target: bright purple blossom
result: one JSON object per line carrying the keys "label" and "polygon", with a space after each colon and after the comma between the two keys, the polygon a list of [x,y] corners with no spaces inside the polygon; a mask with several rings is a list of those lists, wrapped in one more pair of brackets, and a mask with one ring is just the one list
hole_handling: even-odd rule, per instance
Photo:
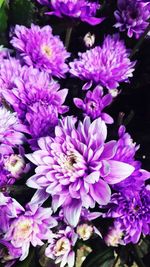
{"label": "bright purple blossom", "polygon": [[100,84],[110,89],[114,89],[118,87],[120,82],[128,82],[128,78],[133,76],[135,62],[131,62],[129,58],[129,54],[126,49],[125,45],[123,41],[119,40],[119,35],[116,34],[112,36],[109,35],[105,37],[102,47],[98,46],[83,53],[78,53],[79,58],[70,63],[70,73],[79,78],[88,82],[82,89],[89,89],[93,82],[95,84]]}
{"label": "bright purple blossom", "polygon": [[25,140],[25,137],[23,133],[21,132],[26,132],[26,127],[22,124],[20,122],[18,118],[16,113],[13,113],[6,109],[6,108],[1,106],[0,109],[0,126],[1,124],[0,131],[0,143],[9,145],[14,147],[14,146],[22,144]]}
{"label": "bright purple blossom", "polygon": [[15,58],[10,57],[7,59],[5,59],[1,62],[0,67],[0,93],[7,90],[12,90],[14,86],[14,83],[15,79],[21,76],[22,68],[20,62],[20,61]]}
{"label": "bright purple blossom", "polygon": [[108,183],[113,184],[117,183],[126,178],[134,171],[134,167],[126,163],[123,163],[118,160],[112,160],[115,154],[117,146],[117,142],[115,141],[105,142],[107,134],[107,129],[105,123],[99,118],[91,122],[89,117],[86,116],[83,123],[79,122],[77,129],[75,128],[76,119],[72,117],[67,117],[62,122],[61,120],[60,125],[55,127],[55,138],[45,137],[47,138],[41,138],[38,143],[40,149],[32,154],[28,154],[27,158],[36,165],[38,166],[35,171],[37,173],[27,181],[28,186],[39,189],[45,189],[52,197],[52,201],[53,209],[56,211],[58,207],[63,206],[64,215],[67,221],[70,225],[75,226],[78,222],[80,217],[82,206],[86,208],[93,208],[96,202],[102,205],[104,205],[109,202],[111,192]]}
{"label": "bright purple blossom", "polygon": [[124,236],[123,240],[126,244],[132,242],[132,243],[136,243],[139,241],[141,234],[147,235],[150,234],[150,187],[148,186],[145,188],[141,188],[141,189],[140,193],[135,191],[134,196],[130,197],[127,196],[127,197],[121,194],[114,194],[112,197],[111,201],[112,205],[109,210],[105,217],[110,217],[115,218],[115,222],[119,223],[120,224],[120,228],[124,234]]}
{"label": "bright purple blossom", "polygon": [[7,241],[9,241],[14,247],[15,248],[21,249],[21,254],[20,261],[24,260],[27,256],[29,251],[30,243],[35,247],[39,245],[40,247],[44,244],[42,240],[48,240],[52,233],[50,229],[51,228],[56,226],[57,224],[56,220],[51,216],[52,212],[51,208],[43,208],[41,207],[37,209],[29,209],[21,214],[16,218],[12,220],[11,219],[10,225],[8,230],[5,234],[2,240]]}
{"label": "bright purple blossom", "polygon": [[52,28],[49,26],[45,26],[41,28],[33,24],[32,23],[31,28],[27,28],[23,26],[16,25],[14,33],[14,37],[12,39],[11,43],[20,53],[24,60],[27,65],[36,67],[41,70],[43,70],[47,72],[53,76],[60,77],[64,77],[64,74],[68,71],[68,67],[65,61],[69,56],[69,54],[66,50],[62,42],[58,36],[52,36]]}
{"label": "bright purple blossom", "polygon": [[64,267],[67,263],[68,265],[68,267],[72,267],[74,266],[75,258],[75,253],[73,250],[75,244],[77,240],[77,235],[71,227],[67,226],[65,230],[60,230],[53,236],[49,240],[49,244],[45,252],[46,256],[52,259],[54,259],[56,264],[59,263],[60,263],[60,267]]}
{"label": "bright purple blossom", "polygon": [[144,1],[138,0],[139,1],[131,0],[118,0],[118,10],[116,10],[114,14],[117,21],[115,25],[114,25],[117,29],[118,27],[120,31],[127,31],[128,36],[131,37],[135,36],[138,39],[140,36],[144,31],[148,25],[149,24],[148,20],[150,17],[150,4],[148,3],[144,3]]}
{"label": "bright purple blossom", "polygon": [[65,99],[69,89],[64,89],[60,90],[60,85],[52,79],[50,79],[48,74],[44,72],[40,72],[39,70],[32,67],[26,67],[22,73],[22,77],[15,80],[14,90],[3,92],[3,95],[9,104],[11,104],[14,109],[17,113],[20,119],[27,127],[28,131],[32,137],[32,139],[36,139],[43,136],[50,135],[54,131],[54,127],[58,124],[58,114],[62,114],[67,111],[68,111],[68,107],[63,105]]}
{"label": "bright purple blossom", "polygon": [[97,86],[92,92],[90,91],[87,92],[86,96],[83,100],[79,98],[74,98],[74,102],[77,107],[83,110],[84,114],[84,115],[88,115],[90,118],[95,119],[99,117],[107,123],[109,124],[113,123],[113,119],[107,114],[103,112],[103,109],[107,106],[112,102],[112,96],[109,94],[103,96],[103,89],[101,86]]}
{"label": "bright purple blossom", "polygon": [[86,22],[92,25],[96,25],[100,23],[105,19],[103,18],[96,18],[96,12],[99,8],[100,10],[100,4],[96,3],[96,1],[92,2],[85,0],[51,0],[53,1],[45,0],[36,0],[41,4],[49,6],[53,11],[49,12],[48,12],[45,14],[51,15],[55,15],[59,17],[67,16],[70,17],[77,19],[79,19],[84,22]]}

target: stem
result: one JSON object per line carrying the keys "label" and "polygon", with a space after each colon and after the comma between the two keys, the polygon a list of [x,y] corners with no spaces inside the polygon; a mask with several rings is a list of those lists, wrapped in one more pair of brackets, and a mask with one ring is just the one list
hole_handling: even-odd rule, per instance
{"label": "stem", "polygon": [[67,50],[69,46],[69,45],[72,32],[73,28],[74,27],[70,26],[67,28],[65,40],[65,46]]}
{"label": "stem", "polygon": [[146,36],[150,30],[150,22],[149,24],[142,35],[141,36],[139,40],[135,46],[134,47],[130,55],[130,59],[133,57],[138,50],[142,44]]}
{"label": "stem", "polygon": [[135,256],[134,258],[136,263],[137,263],[138,267],[145,267],[145,266],[141,258],[140,257],[138,249],[138,246],[136,245],[134,245],[132,246]]}
{"label": "stem", "polygon": [[115,267],[118,262],[119,258],[119,254],[117,254],[117,255],[112,266],[113,267]]}

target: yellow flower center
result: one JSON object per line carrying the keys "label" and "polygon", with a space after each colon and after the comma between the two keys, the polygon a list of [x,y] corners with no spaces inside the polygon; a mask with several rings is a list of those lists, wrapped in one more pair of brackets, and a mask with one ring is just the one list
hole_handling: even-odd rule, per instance
{"label": "yellow flower center", "polygon": [[42,51],[47,57],[51,57],[52,56],[52,52],[51,48],[47,45],[43,45],[42,47]]}
{"label": "yellow flower center", "polygon": [[68,239],[63,237],[61,238],[57,241],[54,249],[55,251],[55,255],[58,256],[64,255],[70,248],[70,243]]}

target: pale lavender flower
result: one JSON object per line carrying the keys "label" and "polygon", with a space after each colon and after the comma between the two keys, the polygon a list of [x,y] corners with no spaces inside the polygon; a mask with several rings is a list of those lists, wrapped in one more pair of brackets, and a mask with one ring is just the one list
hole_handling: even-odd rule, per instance
{"label": "pale lavender flower", "polygon": [[121,194],[114,194],[112,197],[109,211],[108,212],[104,217],[108,217],[115,218],[115,222],[116,222],[121,225],[120,226],[120,230],[124,233],[123,240],[125,244],[132,242],[132,243],[136,243],[140,240],[141,234],[148,235],[150,234],[150,188],[148,185],[147,187],[143,187],[140,192],[135,191],[133,196],[131,197],[126,196]]}
{"label": "pale lavender flower", "polygon": [[116,34],[112,36],[109,35],[105,37],[104,41],[102,46],[98,46],[83,53],[78,53],[79,58],[70,63],[70,73],[79,78],[88,82],[82,89],[89,89],[93,82],[95,84],[100,84],[110,89],[114,89],[118,87],[120,82],[128,82],[128,78],[133,76],[135,62],[131,62],[129,58],[129,54],[127,50],[123,41],[119,40],[119,35]]}
{"label": "pale lavender flower", "polygon": [[115,25],[114,25],[117,29],[118,27],[120,31],[127,31],[128,36],[131,37],[135,36],[136,39],[137,37],[137,40],[144,31],[148,25],[149,24],[148,20],[150,17],[150,4],[140,0],[134,1],[136,0],[118,0],[118,10],[116,10],[114,14],[117,21]]}
{"label": "pale lavender flower", "polygon": [[121,226],[119,222],[116,221],[113,226],[109,227],[108,231],[104,238],[104,240],[108,247],[109,246],[118,247],[118,245],[125,245],[124,240],[123,242],[124,233],[122,229],[121,231]]}
{"label": "pale lavender flower", "polygon": [[101,86],[97,86],[92,92],[90,91],[87,92],[86,96],[83,100],[79,98],[74,98],[74,102],[77,107],[83,110],[85,116],[86,115],[87,115],[93,119],[95,119],[99,117],[107,123],[109,124],[113,123],[113,119],[107,114],[103,112],[103,109],[107,106],[112,102],[112,96],[109,94],[103,96],[103,89]]}
{"label": "pale lavender flower", "polygon": [[0,126],[1,124],[0,131],[0,143],[9,145],[14,147],[14,146],[22,144],[25,140],[25,137],[23,133],[21,132],[26,132],[26,127],[22,124],[20,123],[16,113],[13,113],[9,111],[4,107],[1,106],[0,109]]}
{"label": "pale lavender flower", "polygon": [[2,240],[7,241],[8,241],[16,248],[21,249],[21,254],[20,261],[24,260],[27,256],[29,251],[30,244],[35,247],[37,246],[41,246],[44,244],[42,240],[48,240],[52,233],[50,229],[51,228],[56,226],[57,224],[56,220],[51,216],[52,212],[51,208],[43,208],[41,207],[37,209],[29,209],[29,206],[27,210],[28,211],[25,211],[16,218],[11,221],[10,224],[8,231],[4,235]]}
{"label": "pale lavender flower", "polygon": [[1,62],[6,58],[9,56],[10,49],[3,47],[3,45],[0,45],[0,62]]}
{"label": "pale lavender flower", "polygon": [[85,0],[61,0],[51,0],[53,1],[45,0],[36,0],[41,4],[46,5],[50,7],[52,10],[51,12],[47,12],[46,14],[51,15],[55,15],[59,17],[68,16],[66,17],[71,17],[76,19],[80,19],[81,21],[86,22],[92,25],[96,25],[100,23],[105,19],[103,18],[96,18],[96,11],[101,8],[100,4],[97,3],[97,1],[92,2]]}
{"label": "pale lavender flower", "polygon": [[16,25],[14,32],[14,36],[11,41],[11,43],[20,53],[24,60],[27,65],[36,67],[41,70],[43,70],[47,72],[53,76],[60,77],[64,77],[64,74],[68,71],[68,67],[65,61],[69,56],[69,54],[66,50],[62,42],[58,36],[52,36],[52,28],[48,25],[41,28],[33,24],[32,24],[30,28],[23,26]]}
{"label": "pale lavender flower", "polygon": [[1,192],[0,193],[0,226],[0,233],[3,234],[7,232],[9,228],[10,222],[13,219],[18,217],[23,211],[24,210],[22,206],[14,199],[10,197],[6,196]]}
{"label": "pale lavender flower", "polygon": [[59,263],[60,263],[60,267],[64,267],[67,263],[68,265],[68,267],[72,267],[74,266],[75,258],[75,253],[73,250],[78,237],[77,235],[71,227],[67,226],[65,230],[59,230],[53,237],[49,239],[49,244],[45,251],[46,256],[52,259],[54,259],[56,264]]}
{"label": "pale lavender flower", "polygon": [[76,119],[72,117],[66,117],[64,120],[60,121],[60,125],[55,127],[55,138],[48,137],[40,139],[38,143],[40,149],[32,154],[28,154],[27,158],[37,166],[35,175],[30,178],[27,182],[28,186],[39,189],[45,189],[52,197],[52,201],[53,209],[56,211],[58,207],[63,206],[64,215],[68,223],[73,226],[77,225],[81,213],[82,207],[89,208],[89,207],[93,208],[96,202],[102,205],[104,205],[109,202],[111,192],[108,183],[113,184],[117,183],[126,178],[134,171],[134,167],[126,163],[121,162],[118,160],[112,160],[116,152],[117,145],[117,141],[112,141],[105,143],[107,132],[106,124],[99,118],[91,122],[89,117],[86,116],[83,123],[79,122],[77,129],[75,128]]}

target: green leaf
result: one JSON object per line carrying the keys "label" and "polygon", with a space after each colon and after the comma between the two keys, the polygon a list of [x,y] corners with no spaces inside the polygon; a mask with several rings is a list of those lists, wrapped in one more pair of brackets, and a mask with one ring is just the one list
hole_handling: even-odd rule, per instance
{"label": "green leaf", "polygon": [[115,258],[114,255],[114,251],[112,250],[113,249],[107,248],[103,251],[99,252],[99,253],[94,251],[88,255],[82,265],[82,267],[111,267],[113,263]]}
{"label": "green leaf", "polygon": [[16,265],[15,263],[15,267],[38,267],[35,259],[35,248],[32,248],[29,253],[28,257],[23,261],[19,261]]}
{"label": "green leaf", "polygon": [[5,0],[0,0],[0,9],[2,5],[3,5],[4,1]]}
{"label": "green leaf", "polygon": [[0,33],[4,32],[5,30],[6,32],[7,26],[7,21],[8,19],[7,10],[5,6],[6,5],[2,5],[0,9]]}

